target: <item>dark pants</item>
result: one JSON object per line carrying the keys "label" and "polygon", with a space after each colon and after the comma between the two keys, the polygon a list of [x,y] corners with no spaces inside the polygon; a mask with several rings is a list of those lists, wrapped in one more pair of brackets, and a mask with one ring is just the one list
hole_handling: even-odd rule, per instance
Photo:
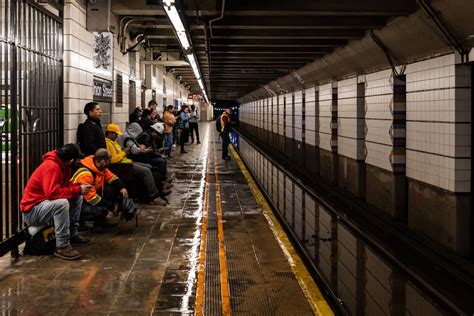
{"label": "dark pants", "polygon": [[104,192],[97,192],[103,198],[101,199],[106,201],[106,205],[92,205],[84,201],[81,212],[81,222],[86,221],[104,221],[109,211],[113,210],[116,203],[120,201],[120,193],[118,189],[106,183],[104,187]]}
{"label": "dark pants", "polygon": [[230,139],[229,134],[228,132],[221,132],[220,135],[222,139],[222,157],[223,159],[227,157],[228,157],[228,147],[230,143]]}
{"label": "dark pants", "polygon": [[196,135],[197,142],[201,141],[200,140],[199,136],[199,132],[198,123],[196,122],[191,122],[189,123],[190,129],[190,134],[192,142],[194,142],[194,132]]}
{"label": "dark pants", "polygon": [[189,129],[185,128],[184,128],[180,130],[180,141],[181,151],[184,151],[184,144],[188,141],[189,135]]}

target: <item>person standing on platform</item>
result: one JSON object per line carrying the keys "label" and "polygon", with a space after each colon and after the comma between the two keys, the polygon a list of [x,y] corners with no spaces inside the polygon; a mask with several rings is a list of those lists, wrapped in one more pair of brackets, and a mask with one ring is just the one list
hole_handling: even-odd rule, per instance
{"label": "person standing on platform", "polygon": [[179,116],[179,129],[180,146],[181,148],[180,153],[187,153],[187,151],[185,151],[184,144],[188,142],[189,136],[189,108],[187,105],[183,104]]}
{"label": "person standing on platform", "polygon": [[221,127],[220,136],[222,140],[222,159],[226,160],[230,160],[230,156],[228,154],[228,147],[230,143],[230,138],[229,133],[231,130],[231,116],[232,112],[231,109],[225,109],[227,110],[223,112],[220,117],[220,123]]}
{"label": "person standing on platform", "polygon": [[176,119],[173,113],[174,109],[173,105],[168,105],[166,110],[163,114],[162,118],[163,122],[165,125],[165,129],[166,149],[166,153],[168,157],[172,158],[171,151],[172,153],[173,143],[173,128],[176,123]]}
{"label": "person standing on platform", "polygon": [[192,103],[191,108],[189,123],[190,134],[191,138],[193,144],[194,142],[194,132],[196,135],[196,140],[197,140],[196,144],[200,144],[199,129],[198,123],[199,119],[199,109],[195,107],[194,103],[193,105]]}
{"label": "person standing on platform", "polygon": [[94,155],[97,150],[101,148],[106,148],[106,144],[104,132],[103,132],[100,119],[102,111],[98,103],[96,102],[88,102],[84,108],[84,113],[88,116],[84,123],[79,124],[77,135],[77,142],[82,152],[85,156]]}

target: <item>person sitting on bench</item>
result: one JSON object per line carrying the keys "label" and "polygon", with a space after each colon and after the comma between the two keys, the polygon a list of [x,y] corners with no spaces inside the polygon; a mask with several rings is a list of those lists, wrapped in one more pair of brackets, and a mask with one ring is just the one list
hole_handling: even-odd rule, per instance
{"label": "person sitting on bench", "polygon": [[43,157],[43,161],[39,167],[34,171],[29,180],[24,191],[23,197],[20,203],[20,208],[25,223],[31,227],[45,226],[54,223],[56,240],[56,247],[54,251],[54,255],[62,259],[71,260],[79,259],[81,255],[71,247],[71,244],[89,244],[91,240],[78,234],[79,221],[81,208],[83,201],[82,195],[89,193],[92,187],[91,185],[79,182],[74,184],[69,180],[71,172],[70,167],[74,160],[80,157],[81,153],[78,145],[74,144],[66,144],[59,149],[46,153]]}
{"label": "person sitting on bench", "polygon": [[113,173],[107,167],[110,165],[111,155],[106,149],[101,148],[96,151],[95,155],[91,155],[86,157],[80,161],[82,165],[71,178],[74,183],[85,183],[93,186],[88,193],[84,195],[85,201],[81,214],[81,221],[94,220],[94,227],[114,227],[118,224],[107,220],[108,211],[116,212],[120,199],[120,195],[126,199],[128,196],[128,192],[123,182]]}
{"label": "person sitting on bench", "polygon": [[133,161],[127,157],[131,150],[127,149],[123,150],[121,146],[116,141],[118,136],[122,135],[119,126],[115,124],[108,124],[106,131],[106,139],[107,149],[111,155],[111,163],[108,168],[117,175],[118,175],[120,179],[128,185],[134,186],[133,183],[142,184],[147,192],[148,196],[148,202],[151,204],[158,204],[163,205],[164,200],[159,200],[158,197],[163,197],[171,193],[171,190],[166,190],[159,182],[158,189],[151,169],[152,165],[141,164]]}

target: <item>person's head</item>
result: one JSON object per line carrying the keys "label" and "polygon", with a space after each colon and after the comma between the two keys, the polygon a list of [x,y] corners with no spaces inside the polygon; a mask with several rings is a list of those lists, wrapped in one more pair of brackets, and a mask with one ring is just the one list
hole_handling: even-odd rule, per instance
{"label": "person's head", "polygon": [[153,119],[157,119],[159,117],[158,112],[155,108],[150,114],[150,118]]}
{"label": "person's head", "polygon": [[98,103],[96,102],[90,102],[86,104],[84,108],[84,112],[87,116],[88,118],[99,119],[102,112],[100,107]]}
{"label": "person's head", "polygon": [[145,109],[144,111],[143,109],[142,116],[143,118],[150,117],[152,111],[149,109]]}
{"label": "person's head", "polygon": [[167,112],[168,110],[171,114],[174,110],[174,106],[172,105],[168,105],[167,108]]}
{"label": "person's head", "polygon": [[118,136],[122,135],[122,133],[120,130],[119,126],[115,124],[108,124],[106,129],[106,133],[105,136],[113,141],[115,141],[116,140]]}
{"label": "person's head", "polygon": [[153,110],[154,108],[155,110],[157,106],[157,102],[154,100],[150,100],[148,103],[148,109]]}
{"label": "person's head", "polygon": [[64,145],[60,148],[57,150],[56,154],[61,161],[66,165],[70,165],[73,161],[81,156],[81,152],[79,146],[76,144],[70,143]]}
{"label": "person's head", "polygon": [[160,137],[163,135],[164,131],[164,124],[159,122],[154,124],[150,126],[151,130],[151,134],[155,139]]}
{"label": "person's head", "polygon": [[191,106],[191,110],[194,111],[195,110],[195,106],[193,103]]}
{"label": "person's head", "polygon": [[101,148],[96,151],[94,158],[94,163],[96,167],[99,171],[103,171],[104,170],[108,167],[110,163],[111,155],[105,148]]}
{"label": "person's head", "polygon": [[142,109],[140,107],[136,107],[134,111],[133,112],[135,115],[139,117],[139,115],[140,117],[142,113]]}
{"label": "person's head", "polygon": [[232,114],[232,110],[229,108],[227,108],[225,112],[229,115],[231,115]]}

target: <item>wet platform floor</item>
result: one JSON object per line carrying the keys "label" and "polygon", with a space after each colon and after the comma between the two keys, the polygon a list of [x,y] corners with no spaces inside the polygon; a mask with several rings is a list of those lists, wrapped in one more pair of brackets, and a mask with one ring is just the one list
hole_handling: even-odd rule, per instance
{"label": "wet platform floor", "polygon": [[234,160],[226,161],[220,159],[221,149],[211,123],[201,124],[202,145],[191,144],[186,147],[189,153],[181,155],[177,152],[170,162],[169,171],[175,174],[174,189],[168,206],[141,205],[138,226],[133,222],[120,222],[118,228],[102,232],[92,232],[93,244],[76,248],[83,255],[80,261],[66,261],[50,256],[22,256],[17,262],[6,256],[0,259],[0,307],[3,315],[77,315],[81,314],[110,315],[156,315],[197,314],[202,310],[205,315],[239,314],[256,315],[311,315],[313,312],[294,275],[243,175]]}

